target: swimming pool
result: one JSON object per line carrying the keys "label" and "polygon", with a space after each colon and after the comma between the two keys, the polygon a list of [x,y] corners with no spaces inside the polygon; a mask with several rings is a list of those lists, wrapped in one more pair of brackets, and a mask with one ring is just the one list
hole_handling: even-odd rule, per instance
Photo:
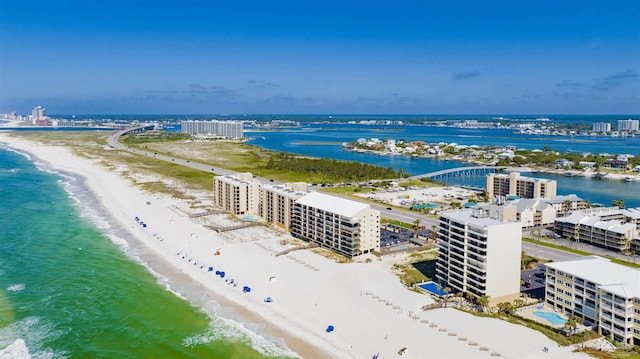
{"label": "swimming pool", "polygon": [[418,287],[419,287],[430,292],[441,296],[445,295],[444,288],[443,286],[439,291],[435,282],[430,282],[422,284],[418,285]]}
{"label": "swimming pool", "polygon": [[549,322],[554,325],[563,325],[568,321],[556,313],[546,312],[535,311],[537,312],[533,312],[534,315],[541,318],[545,319]]}
{"label": "swimming pool", "polygon": [[402,245],[404,246],[399,246],[392,249],[394,251],[396,251],[407,250],[411,248],[407,245]]}

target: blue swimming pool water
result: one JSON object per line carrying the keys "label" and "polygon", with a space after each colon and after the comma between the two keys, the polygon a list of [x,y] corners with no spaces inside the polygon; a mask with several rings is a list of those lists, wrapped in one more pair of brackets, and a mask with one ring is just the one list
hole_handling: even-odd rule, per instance
{"label": "blue swimming pool water", "polygon": [[563,325],[568,321],[559,315],[557,313],[543,312],[537,311],[533,313],[533,314],[538,317],[545,319],[551,323],[555,325]]}
{"label": "blue swimming pool water", "polygon": [[427,283],[417,285],[421,288],[437,295],[445,295],[444,288],[443,286],[439,291],[435,282],[429,282]]}
{"label": "blue swimming pool water", "polygon": [[411,248],[407,245],[402,245],[404,246],[400,246],[393,249],[394,251],[407,250]]}

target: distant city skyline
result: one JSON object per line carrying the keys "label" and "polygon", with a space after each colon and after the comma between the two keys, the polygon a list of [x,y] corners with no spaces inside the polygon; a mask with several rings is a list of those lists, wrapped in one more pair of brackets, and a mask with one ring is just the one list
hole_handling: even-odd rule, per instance
{"label": "distant city skyline", "polygon": [[0,0],[0,113],[29,113],[38,104],[54,114],[371,114],[640,114],[640,2],[634,0],[581,2],[572,0],[524,2],[512,1],[319,1],[131,1],[89,2],[77,0],[41,1]]}

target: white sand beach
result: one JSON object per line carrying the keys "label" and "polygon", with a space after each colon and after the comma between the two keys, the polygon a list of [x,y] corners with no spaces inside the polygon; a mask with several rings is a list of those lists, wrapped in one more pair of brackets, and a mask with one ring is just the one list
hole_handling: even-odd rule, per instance
{"label": "white sand beach", "polygon": [[[400,348],[407,347],[406,358],[485,358],[501,356],[507,358],[587,358],[586,354],[574,353],[570,347],[559,347],[541,333],[497,319],[481,318],[453,309],[421,311],[421,307],[434,301],[428,296],[406,289],[392,272],[392,260],[374,258],[371,263],[339,263],[307,250],[294,251],[280,256],[274,255],[294,244],[280,244],[290,236],[264,227],[254,227],[219,233],[204,226],[205,222],[222,225],[230,221],[224,213],[201,218],[189,218],[188,213],[199,212],[179,200],[146,193],[118,175],[92,160],[75,156],[66,148],[37,144],[0,132],[0,141],[13,148],[30,153],[53,168],[77,174],[85,178],[88,187],[111,215],[116,220],[144,245],[139,250],[162,256],[173,270],[178,270],[206,288],[212,297],[224,305],[230,305],[251,320],[262,324],[276,337],[283,338],[287,346],[304,358],[370,358],[379,352],[379,358],[397,358]],[[329,333],[324,330],[331,324],[336,329]],[[225,271],[225,277],[221,278],[215,271]],[[243,292],[243,286],[251,287],[251,292]],[[162,274],[163,268],[152,268]],[[265,302],[266,297],[273,299],[270,303]],[[543,347],[550,348],[546,354]]]}

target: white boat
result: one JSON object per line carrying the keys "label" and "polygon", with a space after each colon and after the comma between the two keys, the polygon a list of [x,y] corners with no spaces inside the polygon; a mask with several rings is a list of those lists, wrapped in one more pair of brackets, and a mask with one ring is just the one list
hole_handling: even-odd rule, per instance
{"label": "white boat", "polygon": [[631,182],[635,180],[633,177],[630,177],[628,176],[624,178],[624,181],[627,182]]}

